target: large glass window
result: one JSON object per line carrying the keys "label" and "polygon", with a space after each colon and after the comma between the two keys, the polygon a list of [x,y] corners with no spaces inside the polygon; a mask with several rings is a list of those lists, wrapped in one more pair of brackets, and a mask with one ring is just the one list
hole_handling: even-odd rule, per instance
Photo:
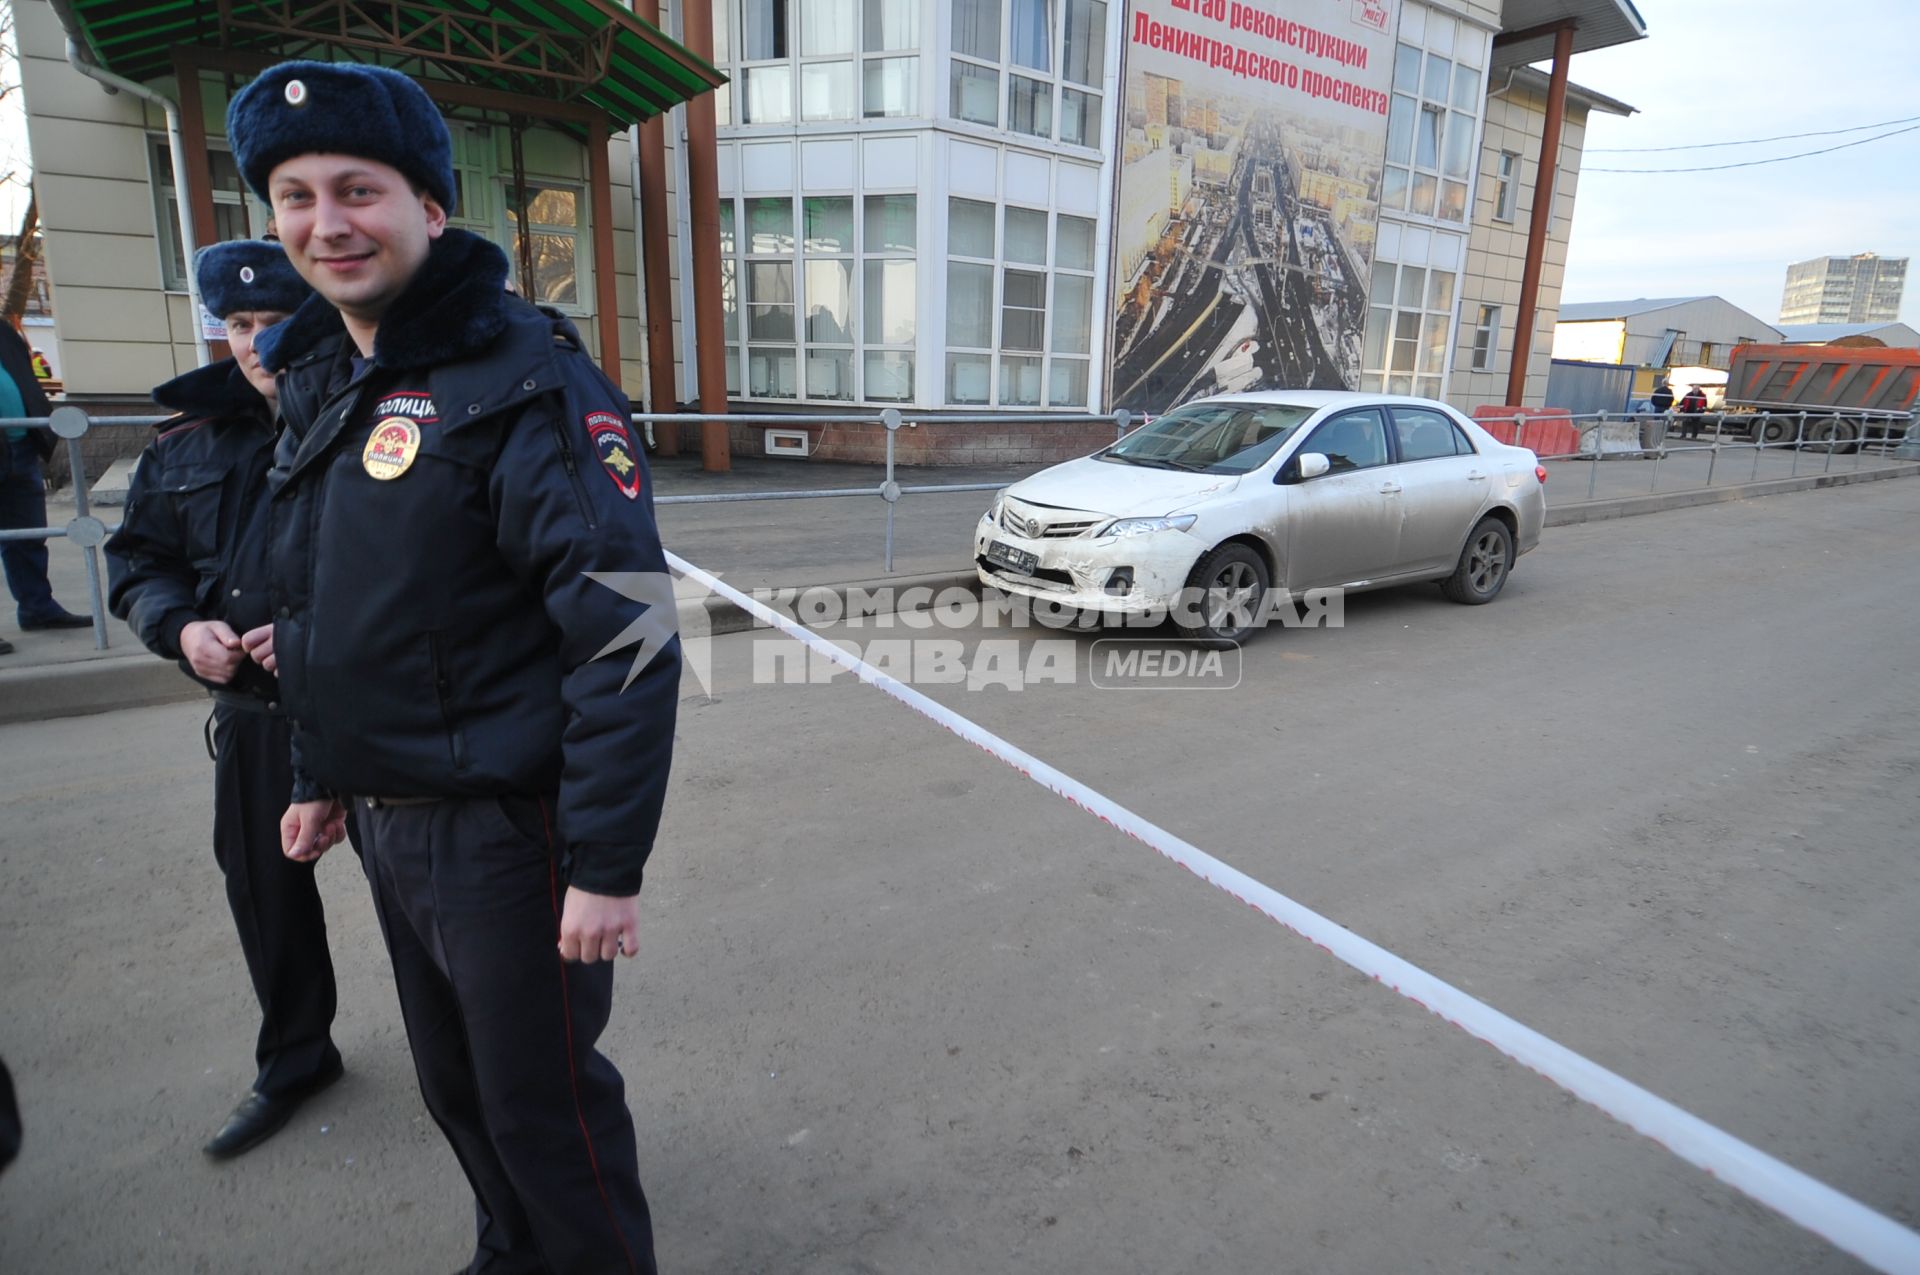
{"label": "large glass window", "polygon": [[729,392],[756,398],[846,403],[858,400],[900,402],[914,398],[918,291],[917,196],[905,194],[730,199],[721,204],[722,296]]}
{"label": "large glass window", "polygon": [[1106,0],[953,0],[949,110],[954,118],[1091,148],[1102,145],[1103,103],[1108,51]]}
{"label": "large glass window", "polygon": [[1500,327],[1501,307],[1483,304],[1479,308],[1478,318],[1475,327],[1471,361],[1473,370],[1494,370]]}
{"label": "large glass window", "polygon": [[[1388,126],[1387,163],[1382,182],[1382,206],[1461,224],[1468,219],[1469,186],[1482,103],[1482,72],[1450,55],[1456,48],[1453,19],[1428,24],[1426,50],[1407,43],[1397,45]],[[1435,40],[1443,29],[1448,38]]]}
{"label": "large glass window", "polygon": [[1496,220],[1511,222],[1515,217],[1521,158],[1516,152],[1502,151],[1499,158],[1494,201],[1494,216]]}
{"label": "large glass window", "polygon": [[1052,0],[1009,0],[1009,56],[1014,65],[1041,71],[1052,71]]}
{"label": "large glass window", "polygon": [[582,191],[575,186],[530,182],[524,188],[506,187],[506,215],[510,242],[509,255],[520,294],[538,303],[565,309],[578,309],[580,301],[579,245],[584,224]]}
{"label": "large glass window", "polygon": [[1452,267],[1400,264],[1376,261],[1371,286],[1371,301],[1363,350],[1362,389],[1437,398],[1443,392],[1448,336],[1454,303],[1456,273]]}
{"label": "large glass window", "polygon": [[[801,22],[801,50],[804,55],[847,54],[854,51],[854,0],[806,0],[796,6]],[[747,0],[750,8],[754,0]]]}
{"label": "large glass window", "polygon": [[973,200],[952,199],[948,211],[948,267],[945,299],[947,343],[945,401],[950,404],[1020,407],[1083,407],[1087,404],[1093,337],[1093,221],[1019,206],[1003,208]]}
{"label": "large glass window", "polygon": [[[207,154],[210,170],[217,242],[258,237],[265,229],[269,210],[247,192],[231,152],[209,148]],[[150,153],[157,225],[161,247],[163,284],[170,291],[188,291],[187,267],[179,236],[178,197],[174,186],[170,149],[165,139],[155,139]]]}
{"label": "large glass window", "polygon": [[919,0],[865,0],[863,48],[869,52],[897,51],[919,48]]}
{"label": "large glass window", "polygon": [[998,93],[999,75],[995,70],[955,59],[952,72],[950,110],[957,119],[990,125],[998,124]]}
{"label": "large glass window", "polygon": [[[920,113],[917,52],[921,37],[919,0],[714,0],[716,63],[729,72],[731,81],[715,104],[720,125],[734,124],[732,86],[737,84],[739,125],[809,123],[914,115]],[[737,21],[738,40],[731,38]]]}
{"label": "large glass window", "polygon": [[955,53],[982,61],[998,63],[1001,56],[1001,0],[952,0],[952,46]]}

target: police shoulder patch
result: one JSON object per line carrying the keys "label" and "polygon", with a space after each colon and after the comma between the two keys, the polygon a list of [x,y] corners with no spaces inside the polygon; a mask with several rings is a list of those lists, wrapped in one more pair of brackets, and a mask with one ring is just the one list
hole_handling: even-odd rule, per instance
{"label": "police shoulder patch", "polygon": [[587,413],[584,423],[596,455],[617,489],[629,500],[636,499],[641,492],[642,468],[636,457],[628,424],[619,415],[604,411]]}

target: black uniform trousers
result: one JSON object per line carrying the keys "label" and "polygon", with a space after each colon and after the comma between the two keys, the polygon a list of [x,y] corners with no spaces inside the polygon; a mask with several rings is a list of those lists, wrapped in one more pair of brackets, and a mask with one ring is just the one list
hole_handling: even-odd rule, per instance
{"label": "black uniform trousers", "polygon": [[263,1019],[256,1045],[257,1091],[270,1096],[300,1091],[342,1061],[329,1035],[337,1004],[335,978],[328,947],[325,918],[313,865],[290,861],[281,852],[280,825],[292,791],[289,730],[285,719],[260,707],[240,707],[223,698],[216,701],[211,724],[215,769],[214,849]]}
{"label": "black uniform trousers", "polygon": [[363,861],[388,947],[423,1098],[456,1154],[475,1194],[478,1238],[470,1275],[655,1275],[650,1212],[639,1179],[634,1130],[619,1071],[593,1047],[611,1015],[613,972],[611,963],[566,964],[557,953],[565,886],[548,829],[551,799],[452,799],[422,804],[356,804]]}

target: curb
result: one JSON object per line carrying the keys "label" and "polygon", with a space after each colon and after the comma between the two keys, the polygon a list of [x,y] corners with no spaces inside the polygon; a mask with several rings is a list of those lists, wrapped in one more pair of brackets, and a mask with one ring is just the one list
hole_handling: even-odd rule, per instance
{"label": "curb", "polygon": [[173,662],[160,659],[143,650],[139,653],[0,671],[0,725],[62,717],[86,715],[206,698],[206,689],[188,679]]}
{"label": "curb", "polygon": [[1566,526],[1824,488],[1920,475],[1920,464],[1852,472],[1821,474],[1716,487],[1698,488],[1639,496],[1580,502],[1547,507],[1545,527]]}

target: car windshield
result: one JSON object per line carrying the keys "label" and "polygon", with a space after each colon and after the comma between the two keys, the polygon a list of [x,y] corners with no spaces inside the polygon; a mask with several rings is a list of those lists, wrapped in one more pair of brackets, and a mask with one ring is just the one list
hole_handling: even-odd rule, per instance
{"label": "car windshield", "polygon": [[1218,403],[1182,406],[1131,433],[1097,457],[1114,463],[1212,473],[1248,473],[1269,459],[1315,411],[1311,408],[1290,404]]}

